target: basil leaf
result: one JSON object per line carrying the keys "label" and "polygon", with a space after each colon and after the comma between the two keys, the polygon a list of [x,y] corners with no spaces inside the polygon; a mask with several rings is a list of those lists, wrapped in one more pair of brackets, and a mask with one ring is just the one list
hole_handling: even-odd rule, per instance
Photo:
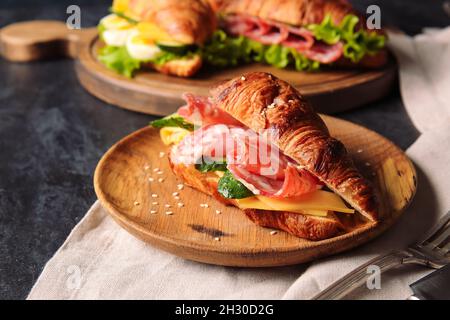
{"label": "basil leaf", "polygon": [[187,130],[192,131],[194,130],[194,125],[191,123],[187,121],[182,117],[177,115],[172,115],[167,117],[150,122],[150,125],[156,128],[171,127],[178,127],[183,128]]}
{"label": "basil leaf", "polygon": [[206,157],[202,157],[201,162],[202,163],[196,164],[195,163],[195,168],[199,171],[204,173],[206,172],[223,171],[227,171],[227,165],[225,161],[220,162],[214,161],[211,159]]}
{"label": "basil leaf", "polygon": [[220,179],[218,183],[218,191],[223,197],[231,199],[240,199],[249,197],[253,196],[253,193],[232,175],[230,171],[226,171],[224,175]]}
{"label": "basil leaf", "polygon": [[101,62],[108,68],[114,71],[127,77],[131,78],[135,70],[138,70],[141,66],[141,61],[135,59],[130,56],[126,48],[126,47],[105,46],[99,50],[97,58]]}

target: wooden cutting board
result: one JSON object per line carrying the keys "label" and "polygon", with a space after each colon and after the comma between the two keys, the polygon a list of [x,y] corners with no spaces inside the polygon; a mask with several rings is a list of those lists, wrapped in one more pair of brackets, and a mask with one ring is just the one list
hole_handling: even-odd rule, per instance
{"label": "wooden cutting board", "polygon": [[103,44],[98,38],[96,29],[69,30],[64,23],[56,21],[30,21],[10,25],[0,30],[0,45],[3,56],[8,60],[22,62],[66,56],[76,59],[76,72],[81,83],[85,89],[95,96],[107,102],[125,109],[156,115],[166,115],[174,112],[184,103],[180,96],[184,92],[207,95],[210,88],[216,84],[251,71],[264,71],[269,72],[287,81],[299,89],[301,93],[307,97],[319,113],[335,113],[361,106],[381,98],[389,92],[396,80],[396,64],[393,58],[385,68],[378,70],[325,70],[321,72],[309,73],[278,69],[266,65],[252,64],[224,70],[205,68],[193,78],[185,79],[163,75],[150,70],[141,72],[131,79],[119,75],[105,68],[96,58],[96,52]]}
{"label": "wooden cutting board", "polygon": [[[186,186],[181,190],[177,189],[180,183],[170,170],[167,157],[167,147],[160,142],[158,129],[147,127],[133,133],[116,144],[102,157],[95,171],[94,184],[96,193],[100,201],[117,223],[135,236],[157,247],[184,258],[211,264],[231,266],[254,267],[279,266],[301,263],[347,250],[360,245],[379,235],[393,224],[409,204],[416,191],[416,172],[411,162],[400,149],[391,142],[374,132],[355,124],[328,116],[323,116],[331,134],[343,142],[362,173],[376,185],[381,192],[381,204],[382,220],[377,226],[365,227],[343,235],[317,242],[300,239],[281,231],[271,235],[272,230],[255,225],[239,210],[233,207],[227,207],[210,197]],[[208,203],[208,209],[199,205]],[[178,207],[177,203],[183,203],[184,207]],[[174,213],[169,216],[166,212]]]}

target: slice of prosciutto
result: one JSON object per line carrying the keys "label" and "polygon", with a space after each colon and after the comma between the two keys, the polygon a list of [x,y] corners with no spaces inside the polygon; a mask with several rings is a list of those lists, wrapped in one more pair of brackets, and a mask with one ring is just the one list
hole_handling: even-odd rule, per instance
{"label": "slice of prosciutto", "polygon": [[179,108],[177,112],[178,114],[193,123],[197,125],[202,126],[214,124],[222,124],[239,126],[243,125],[239,121],[234,118],[227,113],[218,108],[212,104],[208,97],[198,96],[188,93],[183,94],[183,98],[186,102],[186,105]]}
{"label": "slice of prosciutto", "polygon": [[302,52],[303,55],[312,60],[320,62],[326,64],[331,63],[338,60],[343,54],[343,45],[340,41],[333,45],[329,45],[323,42],[316,41],[313,46],[309,49]]}
{"label": "slice of prosciutto", "polygon": [[180,163],[187,165],[200,163],[202,159],[211,159],[217,161],[222,161],[226,159],[228,169],[236,179],[240,181],[255,194],[273,197],[292,197],[315,191],[321,184],[318,179],[305,170],[301,169],[291,160],[279,151],[277,147],[268,141],[263,135],[259,135],[247,128],[220,124],[204,126],[190,134],[171,150],[171,159],[175,164]]}
{"label": "slice of prosciutto", "polygon": [[343,55],[343,44],[339,42],[333,45],[330,45],[315,39],[313,33],[307,29],[302,27],[293,27],[285,24],[245,15],[229,15],[223,18],[223,26],[227,32],[233,35],[242,35],[259,42],[268,45],[278,44],[287,47],[293,48],[307,57],[312,60],[327,64],[337,61]]}

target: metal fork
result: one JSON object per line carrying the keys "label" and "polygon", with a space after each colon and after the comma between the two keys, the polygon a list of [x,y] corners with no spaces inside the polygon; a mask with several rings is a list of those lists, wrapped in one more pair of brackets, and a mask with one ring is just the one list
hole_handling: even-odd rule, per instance
{"label": "metal fork", "polygon": [[369,266],[374,265],[379,267],[382,273],[395,267],[406,264],[417,264],[426,266],[431,268],[438,269],[450,263],[450,211],[439,220],[439,221],[434,227],[430,229],[420,241],[406,249],[393,251],[375,258],[362,265],[328,287],[313,298],[315,300],[329,300],[340,299],[365,283],[368,277],[367,271]]}

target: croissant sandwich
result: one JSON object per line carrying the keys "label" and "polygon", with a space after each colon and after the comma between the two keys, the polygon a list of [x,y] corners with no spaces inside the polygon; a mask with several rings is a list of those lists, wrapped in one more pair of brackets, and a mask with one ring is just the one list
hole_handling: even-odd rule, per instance
{"label": "croissant sandwich", "polygon": [[186,105],[180,108],[176,114],[151,122],[154,127],[161,128],[160,134],[164,144],[171,145],[169,160],[173,172],[188,185],[214,197],[225,204],[239,207],[256,225],[280,229],[299,237],[311,240],[322,240],[348,232],[358,226],[378,223],[378,207],[376,190],[356,169],[343,144],[330,136],[326,126],[295,88],[269,73],[253,72],[232,80],[212,90],[210,98],[185,94]]}
{"label": "croissant sandwich", "polygon": [[98,59],[109,68],[121,74],[131,77],[135,71],[145,67],[150,67],[160,72],[181,77],[189,77],[196,73],[202,66],[202,58],[197,49],[209,38],[216,27],[216,17],[209,3],[205,0],[186,0],[182,1],[176,0],[115,0],[111,9],[112,13],[101,20],[98,26],[100,37],[107,44],[99,52]]}
{"label": "croissant sandwich", "polygon": [[280,68],[284,68],[290,65],[299,70],[316,70],[322,65],[367,67],[372,68],[380,67],[386,64],[387,58],[387,52],[385,48],[385,33],[381,30],[369,30],[366,26],[366,20],[353,9],[350,3],[344,0],[210,0],[213,7],[218,13],[221,18],[220,25],[223,34],[216,34],[215,37],[222,38],[228,37],[228,43],[239,43],[240,50],[233,50],[240,53],[242,59],[264,62]]}

